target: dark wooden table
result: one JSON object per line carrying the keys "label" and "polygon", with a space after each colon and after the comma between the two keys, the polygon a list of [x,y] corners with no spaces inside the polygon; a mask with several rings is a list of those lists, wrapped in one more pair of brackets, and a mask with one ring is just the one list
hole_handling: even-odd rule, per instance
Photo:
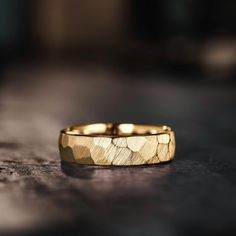
{"label": "dark wooden table", "polygon": [[[166,236],[183,235],[236,235],[236,229],[236,104],[235,84],[228,85],[223,83],[183,81],[159,75],[151,76],[141,76],[137,79],[124,75],[101,69],[91,69],[83,70],[67,68],[19,68],[13,67],[1,74],[0,85],[0,235],[7,235],[124,235],[148,235],[152,236],[162,235]],[[81,122],[99,122],[102,121],[156,123],[167,123],[175,129],[177,138],[177,154],[175,160],[167,164],[129,168],[123,167],[110,167],[74,166],[61,164],[58,153],[57,140],[60,129],[68,125]]]}

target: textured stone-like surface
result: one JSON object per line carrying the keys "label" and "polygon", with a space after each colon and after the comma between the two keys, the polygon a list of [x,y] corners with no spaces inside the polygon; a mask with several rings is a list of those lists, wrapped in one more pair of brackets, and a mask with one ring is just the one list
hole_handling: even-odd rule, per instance
{"label": "textured stone-like surface", "polygon": [[60,136],[59,144],[61,156],[62,160],[73,162],[76,162],[80,164],[112,165],[135,165],[155,163],[164,162],[168,161],[174,158],[175,148],[175,139],[173,131],[163,134],[143,136],[121,137],[118,138],[108,137],[75,136],[62,133]]}
{"label": "textured stone-like surface", "polygon": [[[89,78],[80,73],[73,77],[72,73],[50,72],[32,69],[26,73],[11,67],[7,77],[1,75],[0,86],[0,236],[53,236],[97,235],[108,236],[148,235],[182,236],[191,235],[232,235],[236,235],[236,186],[236,149],[235,145],[236,135],[235,123],[236,117],[235,101],[236,101],[235,84],[213,83],[197,82],[196,77],[193,83],[170,80],[148,80],[123,80],[113,79],[112,75],[107,76],[101,75],[102,80],[97,79],[95,73]],[[58,131],[63,127],[82,120],[86,122],[105,120],[128,120],[139,122],[166,122],[172,126],[176,132],[178,142],[176,159],[168,164],[129,167],[95,166],[60,163],[57,143]],[[65,150],[73,157],[71,148]],[[140,153],[134,152],[133,155],[140,157]],[[99,147],[96,151],[105,150]],[[74,165],[70,167],[63,164]]]}

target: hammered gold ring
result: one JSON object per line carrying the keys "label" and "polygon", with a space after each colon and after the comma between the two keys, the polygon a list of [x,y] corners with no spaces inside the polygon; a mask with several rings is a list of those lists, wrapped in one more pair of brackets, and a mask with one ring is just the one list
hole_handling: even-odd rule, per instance
{"label": "hammered gold ring", "polygon": [[163,125],[148,125],[124,123],[117,124],[109,123],[97,123],[93,124],[85,124],[72,126],[61,130],[59,140],[59,147],[61,159],[64,161],[73,162],[81,164],[104,165],[115,165],[128,166],[132,165],[155,164],[172,160],[174,157],[176,145],[175,144],[175,136],[170,127]]}

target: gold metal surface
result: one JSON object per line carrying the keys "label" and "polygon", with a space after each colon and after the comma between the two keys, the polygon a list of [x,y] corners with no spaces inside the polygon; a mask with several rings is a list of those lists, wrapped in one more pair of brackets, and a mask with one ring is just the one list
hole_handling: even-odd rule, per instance
{"label": "gold metal surface", "polygon": [[170,127],[163,125],[151,125],[129,124],[96,123],[94,124],[78,125],[63,129],[60,134],[59,141],[59,147],[61,159],[65,161],[74,162],[81,164],[108,165],[131,165],[154,164],[169,161],[174,158],[175,150],[175,137],[173,132]]}

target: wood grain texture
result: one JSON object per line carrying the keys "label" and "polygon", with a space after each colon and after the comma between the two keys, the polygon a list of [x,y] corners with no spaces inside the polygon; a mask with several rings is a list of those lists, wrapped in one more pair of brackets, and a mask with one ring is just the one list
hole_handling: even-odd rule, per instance
{"label": "wood grain texture", "polygon": [[[0,82],[0,231],[1,235],[151,235],[235,235],[236,199],[236,150],[235,146],[236,134],[234,126],[236,118],[235,103],[236,99],[235,86],[209,85],[202,83],[183,84],[173,80],[128,80],[111,73],[72,70],[68,73],[60,68],[54,69],[29,69],[23,70],[11,70],[2,75]],[[168,164],[127,168],[75,166],[60,162],[57,144],[59,131],[63,127],[80,122],[98,122],[96,121],[166,123],[175,129],[178,143],[176,159]],[[165,148],[160,147],[159,152],[166,152]],[[116,144],[123,145],[120,139]],[[104,151],[98,148],[97,153]]]}

